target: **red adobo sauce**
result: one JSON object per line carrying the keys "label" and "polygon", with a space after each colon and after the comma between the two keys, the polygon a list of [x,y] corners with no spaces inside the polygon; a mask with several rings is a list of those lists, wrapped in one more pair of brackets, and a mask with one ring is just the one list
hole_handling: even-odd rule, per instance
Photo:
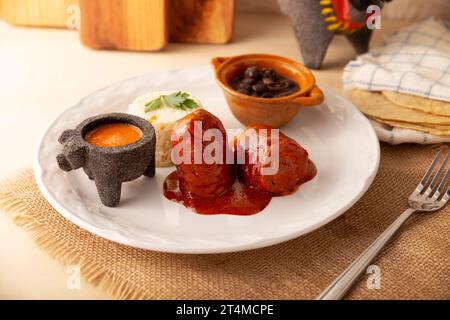
{"label": "red adobo sauce", "polygon": [[164,195],[170,200],[178,202],[200,214],[221,214],[244,215],[250,215],[255,214],[263,210],[270,202],[272,195],[268,193],[254,190],[248,187],[244,184],[236,180],[229,190],[224,194],[219,196],[206,198],[197,198],[182,192],[179,187],[179,179],[176,171],[170,174],[166,179],[164,183]]}
{"label": "red adobo sauce", "polygon": [[[249,215],[255,214],[263,210],[270,202],[272,196],[282,196],[295,192],[299,186],[313,179],[317,173],[316,167],[308,158],[308,153],[294,140],[280,133],[279,137],[280,151],[280,162],[278,172],[271,176],[263,175],[260,169],[265,165],[256,163],[252,165],[247,164],[239,165],[222,163],[224,164],[183,164],[177,165],[177,171],[171,173],[164,182],[164,196],[170,200],[180,203],[185,206],[200,214],[216,214]],[[173,131],[175,137],[180,137],[187,132],[193,136],[193,121],[202,121],[204,128],[217,128],[225,135],[225,131],[219,120],[211,114],[203,109],[199,109],[180,120],[175,124]],[[252,130],[267,129],[261,126],[249,126],[241,137],[242,138]],[[178,142],[176,138],[173,142],[174,147]],[[236,170],[238,179],[234,177]],[[246,150],[247,156],[250,151]]]}

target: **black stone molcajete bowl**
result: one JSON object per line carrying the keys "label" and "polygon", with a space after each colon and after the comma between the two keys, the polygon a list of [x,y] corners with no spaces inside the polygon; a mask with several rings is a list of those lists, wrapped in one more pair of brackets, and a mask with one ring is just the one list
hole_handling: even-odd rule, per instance
{"label": "black stone molcajete bowl", "polygon": [[[64,146],[62,152],[57,157],[57,161],[60,168],[65,171],[71,171],[82,167],[90,179],[94,180],[102,203],[106,206],[113,207],[118,205],[120,201],[122,182],[130,181],[136,179],[142,175],[153,177],[155,174],[155,144],[156,140],[154,128],[146,120],[132,115],[121,113],[113,113],[95,116],[87,119],[81,123],[73,130],[67,130],[63,132],[58,141]],[[88,143],[84,138],[89,131],[98,126],[104,124],[117,122],[130,124],[139,128],[142,132],[142,137],[133,143],[127,145],[115,147],[98,147]]]}

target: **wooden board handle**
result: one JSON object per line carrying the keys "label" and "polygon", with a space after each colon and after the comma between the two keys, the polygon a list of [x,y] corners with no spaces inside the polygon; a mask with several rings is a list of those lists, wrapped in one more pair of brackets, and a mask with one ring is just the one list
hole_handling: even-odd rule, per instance
{"label": "wooden board handle", "polygon": [[171,41],[179,42],[198,43],[211,43],[222,44],[230,42],[232,38],[234,26],[235,8],[235,0],[169,0],[169,9],[170,37]]}
{"label": "wooden board handle", "polygon": [[116,49],[125,50],[148,51],[160,50],[167,44],[168,38],[167,13],[167,0],[105,0],[97,1],[89,0],[80,0],[81,21],[80,34],[81,42],[88,47],[99,49]]}
{"label": "wooden board handle", "polygon": [[0,16],[6,21],[12,24],[24,26],[56,27],[66,28],[70,14],[67,9],[72,5],[78,5],[78,0],[0,0]]}

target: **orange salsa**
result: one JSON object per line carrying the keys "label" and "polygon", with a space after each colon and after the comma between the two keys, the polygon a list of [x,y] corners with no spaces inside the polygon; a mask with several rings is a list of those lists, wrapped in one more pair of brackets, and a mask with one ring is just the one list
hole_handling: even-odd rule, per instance
{"label": "orange salsa", "polygon": [[142,131],[138,128],[132,125],[126,123],[122,123],[113,123],[103,124],[96,127],[90,131],[85,135],[85,140],[89,143],[98,147],[114,147],[127,145],[132,143],[138,140],[142,137]]}

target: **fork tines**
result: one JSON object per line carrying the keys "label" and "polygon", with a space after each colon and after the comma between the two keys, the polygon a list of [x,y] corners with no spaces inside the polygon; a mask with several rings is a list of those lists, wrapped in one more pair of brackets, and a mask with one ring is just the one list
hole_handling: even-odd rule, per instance
{"label": "fork tines", "polygon": [[445,176],[443,177],[444,172],[448,161],[450,156],[450,151],[446,154],[443,161],[435,174],[434,173],[435,169],[437,166],[441,157],[442,151],[441,149],[436,155],[432,163],[423,177],[416,189],[416,191],[418,194],[427,198],[433,198],[433,200],[441,200],[446,202],[450,196],[450,187],[446,189],[446,191],[442,196],[442,192],[448,183],[450,176],[450,168],[445,172]]}

